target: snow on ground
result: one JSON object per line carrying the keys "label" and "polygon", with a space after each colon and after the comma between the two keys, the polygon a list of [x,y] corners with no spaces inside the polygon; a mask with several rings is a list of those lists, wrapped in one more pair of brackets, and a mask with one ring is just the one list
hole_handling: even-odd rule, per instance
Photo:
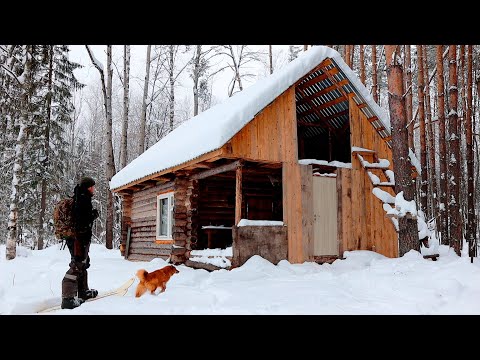
{"label": "snow on ground", "polygon": [[[153,295],[148,293],[139,298],[133,297],[138,280],[133,283],[125,297],[113,296],[84,304],[73,310],[60,310],[47,315],[88,314],[360,314],[480,314],[480,262],[476,257],[472,265],[465,251],[460,258],[447,246],[439,246],[439,261],[426,260],[417,252],[412,250],[401,258],[391,259],[370,251],[347,251],[344,255],[346,259],[322,265],[311,262],[292,264],[284,260],[275,265],[258,256],[251,257],[243,266],[229,271],[224,269],[211,272],[201,269],[193,269],[182,265],[178,266],[179,272],[171,278],[164,293]],[[61,282],[69,262],[69,250],[59,250],[59,244],[38,252],[19,247],[15,260],[5,260],[5,245],[0,245],[0,314],[31,314],[42,307],[59,301],[61,294]],[[138,269],[155,270],[168,264],[163,259],[155,259],[149,262],[130,262],[121,257],[119,250],[109,250],[101,245],[92,245],[89,275],[90,286],[102,292],[119,286],[134,275]]]}

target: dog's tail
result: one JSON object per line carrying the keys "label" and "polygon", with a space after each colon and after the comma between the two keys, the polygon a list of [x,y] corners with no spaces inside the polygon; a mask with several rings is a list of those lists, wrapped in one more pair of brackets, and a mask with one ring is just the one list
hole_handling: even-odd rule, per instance
{"label": "dog's tail", "polygon": [[137,271],[136,275],[139,279],[141,282],[145,281],[145,277],[148,273],[145,269],[141,269]]}

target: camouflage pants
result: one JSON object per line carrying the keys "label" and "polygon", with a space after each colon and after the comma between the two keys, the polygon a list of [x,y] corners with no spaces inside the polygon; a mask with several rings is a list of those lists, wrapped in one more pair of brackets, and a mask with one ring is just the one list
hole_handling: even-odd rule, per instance
{"label": "camouflage pants", "polygon": [[62,281],[62,298],[71,298],[86,292],[89,289],[88,284],[88,275],[87,270],[90,266],[89,249],[90,245],[89,241],[86,245],[77,239],[72,240],[66,242],[70,252],[71,258],[68,269]]}

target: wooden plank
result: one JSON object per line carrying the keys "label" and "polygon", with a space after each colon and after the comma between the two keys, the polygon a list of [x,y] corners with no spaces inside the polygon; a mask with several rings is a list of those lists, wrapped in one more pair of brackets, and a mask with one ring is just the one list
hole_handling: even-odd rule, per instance
{"label": "wooden plank", "polygon": [[132,241],[130,247],[133,249],[170,249],[171,247],[171,243],[169,244],[158,244],[155,242],[149,241],[151,242],[142,242],[134,241],[133,243]]}
{"label": "wooden plank", "polygon": [[332,106],[337,104],[348,100],[348,98],[344,96],[341,96],[337,98],[318,106],[316,106],[313,104],[311,104],[312,108],[306,111],[298,113],[302,116],[303,117],[310,114],[320,112],[318,111]]}
{"label": "wooden plank", "polygon": [[[324,80],[328,78],[328,74],[324,73],[324,74],[318,76],[314,78],[309,80],[306,82],[302,84],[296,85],[298,89],[299,88],[305,89]],[[340,71],[336,68],[333,68],[330,72],[331,75],[335,75]],[[323,68],[323,66],[319,66],[307,75],[303,77],[306,78],[310,75],[309,74],[319,70],[319,69]]]}
{"label": "wooden plank", "polygon": [[257,115],[230,140],[230,153],[226,154],[226,145],[221,149],[225,149],[224,158],[230,158],[257,161],[279,162],[283,160],[281,156],[281,149],[283,145],[279,138],[281,131],[283,118],[284,114],[281,108],[283,103],[283,98],[291,96],[293,88],[291,87],[258,113]]}
{"label": "wooden plank", "polygon": [[146,226],[146,224],[150,224],[153,222],[155,225],[156,221],[156,216],[148,216],[150,217],[139,218],[135,219],[135,227],[142,226]]}
{"label": "wooden plank", "polygon": [[157,237],[153,236],[150,236],[146,237],[140,236],[136,237],[132,236],[132,238],[131,243],[144,242],[152,243],[152,242],[156,241],[155,238]]}
{"label": "wooden plank", "polygon": [[173,182],[169,182],[155,187],[140,191],[133,194],[133,198],[135,202],[149,200],[153,198],[157,199],[156,198],[156,195],[165,191],[173,190],[174,184]]}
{"label": "wooden plank", "polygon": [[203,179],[210,176],[216,175],[221,173],[235,170],[242,162],[242,160],[238,160],[231,163],[220,166],[195,174],[190,177],[193,180],[198,180]]}
{"label": "wooden plank", "polygon": [[154,231],[132,231],[132,238],[143,237],[150,237],[155,238],[156,236],[156,232]]}
{"label": "wooden plank", "polygon": [[242,169],[243,167],[241,163],[237,164],[236,173],[236,179],[235,200],[235,225],[238,225],[242,217]]}
{"label": "wooden plank", "polygon": [[170,254],[166,255],[153,255],[135,254],[131,254],[128,258],[129,261],[137,261],[148,262],[156,258],[161,258],[165,260],[170,256]]}
{"label": "wooden plank", "polygon": [[143,177],[139,179],[117,188],[113,189],[112,192],[117,192],[126,189],[131,188],[133,185],[142,183],[144,181],[158,177],[162,175],[182,169],[187,166],[201,162],[206,161],[213,158],[217,156],[221,156],[223,152],[222,148],[207,153],[201,156],[191,160],[179,165],[172,167],[150,175]]}
{"label": "wooden plank", "polygon": [[314,232],[313,228],[314,224],[313,197],[313,186],[312,165],[300,165],[301,188],[302,214],[302,239],[303,247],[302,252],[304,261],[313,261],[314,251]]}
{"label": "wooden plank", "polygon": [[303,98],[301,100],[297,101],[297,106],[303,104],[321,96],[338,88],[338,86],[342,86],[347,84],[349,83],[348,79],[345,79],[341,81],[328,87],[321,90],[311,95],[307,95]]}
{"label": "wooden plank", "polygon": [[154,248],[156,249],[150,248],[132,248],[130,249],[130,253],[131,255],[135,254],[150,255],[169,255],[171,252],[171,247],[167,249],[163,248]]}
{"label": "wooden plank", "polygon": [[138,219],[146,217],[155,216],[156,216],[156,209],[153,209],[151,210],[139,212],[132,211],[131,221],[134,222]]}
{"label": "wooden plank", "polygon": [[[337,113],[327,116],[323,116],[322,119],[323,121],[327,121],[344,115],[348,115],[349,110],[344,110]],[[300,115],[299,120],[303,120],[306,116],[301,116]]]}
{"label": "wooden plank", "polygon": [[132,208],[133,208],[137,209],[143,206],[150,205],[155,205],[157,199],[155,194],[151,194],[147,199],[142,200],[138,200],[138,198],[135,199],[132,204]]}
{"label": "wooden plank", "polygon": [[[302,127],[312,127],[329,128],[323,122],[319,123],[311,123],[302,121],[298,121],[298,125]],[[322,118],[321,120],[323,120]]]}

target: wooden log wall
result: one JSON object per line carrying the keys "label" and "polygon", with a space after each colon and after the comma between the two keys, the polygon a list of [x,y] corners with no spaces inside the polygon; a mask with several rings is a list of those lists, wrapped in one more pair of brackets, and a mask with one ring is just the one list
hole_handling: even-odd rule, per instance
{"label": "wooden log wall", "polygon": [[126,245],[127,239],[127,235],[128,229],[131,225],[132,202],[132,194],[124,194],[122,198],[122,214],[121,237],[121,244],[120,246],[121,256],[125,256]]}
{"label": "wooden log wall", "polygon": [[175,264],[184,263],[187,259],[186,254],[187,250],[188,228],[187,230],[188,219],[186,202],[188,195],[187,196],[188,189],[191,184],[191,180],[188,179],[186,175],[177,172],[174,182],[174,189],[175,193],[174,198],[174,211],[173,218],[174,224],[172,238],[173,236],[173,243],[174,247],[172,250],[171,261]]}
{"label": "wooden log wall", "polygon": [[132,196],[131,207],[131,235],[129,252],[128,256],[128,260],[141,261],[148,261],[154,258],[159,257],[166,259],[171,255],[172,243],[160,244],[155,243],[156,235],[157,195],[166,192],[174,190],[174,182],[164,184],[152,187],[142,190],[134,192]]}

